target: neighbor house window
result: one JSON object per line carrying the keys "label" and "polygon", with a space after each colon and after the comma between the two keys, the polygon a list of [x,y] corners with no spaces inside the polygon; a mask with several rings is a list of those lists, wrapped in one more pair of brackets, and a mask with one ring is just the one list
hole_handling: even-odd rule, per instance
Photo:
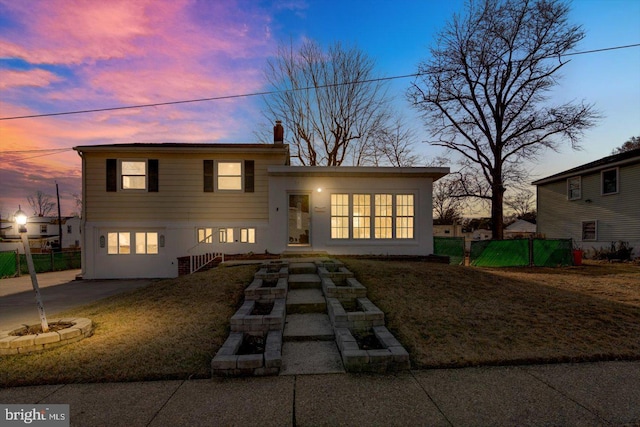
{"label": "neighbor house window", "polygon": [[239,161],[235,162],[217,162],[217,190],[242,190],[242,162]]}
{"label": "neighbor house window", "polygon": [[391,239],[393,230],[393,209],[392,202],[394,197],[390,194],[378,194],[374,195],[375,205],[374,235],[376,239]]}
{"label": "neighbor house window", "polygon": [[109,232],[108,235],[108,254],[131,254],[131,237],[130,232]]}
{"label": "neighbor house window", "polygon": [[135,232],[135,240],[136,254],[158,254],[158,233],[154,232]]}
{"label": "neighbor house window", "polygon": [[198,228],[198,242],[201,243],[213,243],[213,229],[211,228]]}
{"label": "neighbor house window", "polygon": [[368,194],[353,194],[353,239],[369,239],[371,236],[371,196]]}
{"label": "neighbor house window", "polygon": [[70,234],[72,233],[72,227],[71,225],[67,225],[67,233]]}
{"label": "neighbor house window", "polygon": [[45,224],[41,224],[40,227],[40,233],[42,234],[46,234],[47,232],[47,225]]}
{"label": "neighbor house window", "polygon": [[230,243],[234,241],[233,232],[233,228],[220,228],[219,231],[219,242],[222,243]]}
{"label": "neighbor house window", "polygon": [[396,239],[412,239],[414,236],[414,196],[411,194],[398,194],[396,197]]}
{"label": "neighbor house window", "polygon": [[593,241],[597,240],[597,221],[582,221],[582,241]]}
{"label": "neighbor house window", "polygon": [[567,192],[568,200],[576,200],[581,198],[581,177],[577,177],[567,178]]}
{"label": "neighbor house window", "polygon": [[349,239],[349,194],[331,194],[331,239]]}
{"label": "neighbor house window", "polygon": [[613,194],[618,193],[618,168],[602,171],[601,175],[602,187],[602,195]]}
{"label": "neighbor house window", "polygon": [[240,241],[243,243],[255,243],[255,228],[241,228],[240,231]]}

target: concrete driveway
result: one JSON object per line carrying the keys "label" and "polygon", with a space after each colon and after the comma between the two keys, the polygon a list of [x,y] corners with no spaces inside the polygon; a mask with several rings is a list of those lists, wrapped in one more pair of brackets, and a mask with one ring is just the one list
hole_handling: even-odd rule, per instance
{"label": "concrete driveway", "polygon": [[[75,280],[81,270],[69,270],[60,272],[42,273],[37,275],[40,291],[48,320],[55,318],[57,313],[113,295],[125,292],[148,285],[155,280],[149,279],[96,280]],[[11,329],[23,324],[39,324],[39,317],[30,276],[26,275],[19,277],[0,280],[0,329]]]}

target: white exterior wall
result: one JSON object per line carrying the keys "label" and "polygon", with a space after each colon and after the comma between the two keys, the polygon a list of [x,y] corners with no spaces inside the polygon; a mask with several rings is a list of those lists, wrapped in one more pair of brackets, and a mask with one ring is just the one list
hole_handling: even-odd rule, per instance
{"label": "white exterior wall", "polygon": [[[207,253],[222,252],[226,254],[249,253],[262,253],[266,250],[268,242],[268,223],[264,221],[259,223],[250,223],[229,221],[222,223],[192,222],[130,222],[86,222],[84,231],[85,235],[84,244],[94,250],[83,250],[83,279],[136,278],[165,278],[178,276],[178,257]],[[131,232],[132,240],[135,232],[157,232],[160,240],[164,240],[164,245],[159,242],[158,254],[108,254],[108,232]],[[256,228],[256,243],[240,243],[240,228]],[[197,228],[213,228],[213,243],[198,243]],[[218,243],[218,228],[234,228],[234,242]],[[104,236],[105,246],[101,247],[100,236]],[[131,252],[135,252],[133,240]]]}
{"label": "white exterior wall", "polygon": [[[432,188],[433,179],[425,177],[386,177],[373,175],[367,176],[355,176],[351,177],[339,176],[269,176],[269,200],[270,214],[269,231],[271,238],[268,250],[273,253],[292,252],[325,251],[330,254],[391,255],[428,255],[433,253]],[[414,239],[331,239],[331,209],[330,198],[332,193],[367,194],[413,194],[415,206],[414,227]],[[288,198],[289,194],[310,194],[310,215],[311,216],[310,245],[288,245]]]}

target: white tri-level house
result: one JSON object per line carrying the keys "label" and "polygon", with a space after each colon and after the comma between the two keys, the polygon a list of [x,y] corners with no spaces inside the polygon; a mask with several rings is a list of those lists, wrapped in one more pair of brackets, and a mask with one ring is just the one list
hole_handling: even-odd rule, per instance
{"label": "white tri-level house", "polygon": [[406,168],[384,167],[307,167],[290,165],[288,146],[277,136],[283,134],[279,122],[275,128],[274,144],[204,144],[182,143],[148,144],[116,144],[74,147],[82,158],[83,196],[83,243],[82,276],[87,279],[108,278],[176,277],[179,273],[179,258],[201,259],[203,254],[216,254],[321,252],[332,254],[428,255],[433,253],[432,212],[432,183],[449,172],[448,168],[416,167]]}

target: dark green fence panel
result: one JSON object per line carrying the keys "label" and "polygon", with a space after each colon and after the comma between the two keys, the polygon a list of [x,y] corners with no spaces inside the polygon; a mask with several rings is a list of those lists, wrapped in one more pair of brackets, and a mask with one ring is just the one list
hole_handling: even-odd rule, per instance
{"label": "dark green fence panel", "polygon": [[17,273],[17,268],[16,261],[17,263],[16,254],[15,250],[10,252],[0,252],[0,278],[11,277],[15,276]]}
{"label": "dark green fence panel", "polygon": [[465,249],[465,241],[463,237],[434,237],[434,254],[437,255],[450,256],[450,264],[460,265],[464,263]]}
{"label": "dark green fence panel", "polygon": [[[72,252],[63,252],[40,254],[32,254],[32,256],[36,273],[40,273],[54,271],[58,271],[81,268],[81,251],[74,251]],[[21,274],[29,274],[27,262],[24,253],[20,257]]]}
{"label": "dark green fence panel", "polygon": [[[500,240],[473,242],[471,244],[471,251],[472,257],[470,260],[471,265],[485,267],[504,267],[529,266],[529,243],[528,239],[514,239],[512,240]],[[474,252],[474,244],[484,246],[484,250],[480,252],[477,248]],[[483,243],[488,241],[488,244]]]}
{"label": "dark green fence panel", "polygon": [[533,243],[534,265],[547,267],[566,266],[573,264],[572,253],[572,239],[553,240],[535,239],[534,238]]}
{"label": "dark green fence panel", "polygon": [[[471,243],[470,265],[488,267],[504,267],[527,266],[532,265],[542,267],[553,267],[567,265],[572,265],[572,239],[551,240],[543,239],[513,239],[498,241],[479,241]],[[529,254],[532,249],[532,258]]]}

